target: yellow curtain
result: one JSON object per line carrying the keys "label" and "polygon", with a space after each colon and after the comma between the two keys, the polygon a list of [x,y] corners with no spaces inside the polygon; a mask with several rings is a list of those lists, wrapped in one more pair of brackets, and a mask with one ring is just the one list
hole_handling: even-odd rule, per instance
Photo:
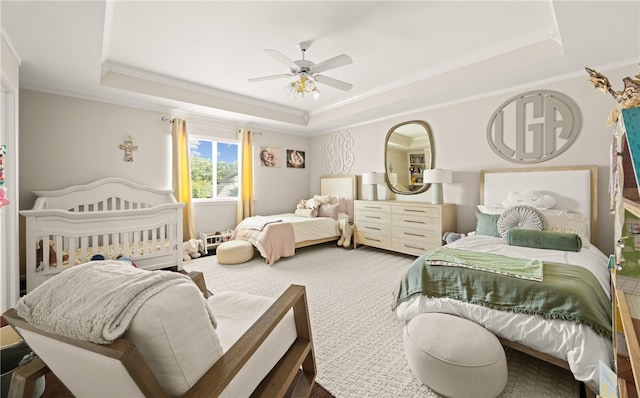
{"label": "yellow curtain", "polygon": [[253,216],[254,212],[253,203],[253,179],[252,142],[252,132],[242,129],[239,132],[240,153],[239,184],[237,208],[237,220],[236,224],[239,224],[244,218]]}
{"label": "yellow curtain", "polygon": [[186,125],[186,120],[175,118],[171,121],[172,129],[173,163],[173,187],[176,198],[178,201],[186,204],[183,210],[183,242],[192,239],[197,239],[197,234],[194,223],[192,210],[193,208],[191,194],[191,183],[189,157],[189,140]]}

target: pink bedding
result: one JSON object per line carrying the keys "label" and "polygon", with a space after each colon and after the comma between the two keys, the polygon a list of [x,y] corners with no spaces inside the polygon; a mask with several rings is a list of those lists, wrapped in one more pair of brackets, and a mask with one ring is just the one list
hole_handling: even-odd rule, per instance
{"label": "pink bedding", "polygon": [[272,222],[266,224],[261,230],[257,229],[249,229],[235,228],[232,239],[246,240],[252,243],[259,251],[261,255],[266,261],[270,265],[274,263],[279,259],[283,257],[289,257],[295,255],[295,238],[292,224],[288,222]]}

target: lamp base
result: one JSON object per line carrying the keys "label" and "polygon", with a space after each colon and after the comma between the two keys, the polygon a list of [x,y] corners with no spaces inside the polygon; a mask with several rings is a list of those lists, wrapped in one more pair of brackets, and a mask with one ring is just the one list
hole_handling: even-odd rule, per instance
{"label": "lamp base", "polygon": [[432,198],[431,203],[434,204],[442,204],[443,202],[443,197],[442,184],[440,183],[432,183],[431,186]]}
{"label": "lamp base", "polygon": [[378,200],[377,191],[377,185],[373,184],[369,184],[369,200],[373,200],[376,201]]}

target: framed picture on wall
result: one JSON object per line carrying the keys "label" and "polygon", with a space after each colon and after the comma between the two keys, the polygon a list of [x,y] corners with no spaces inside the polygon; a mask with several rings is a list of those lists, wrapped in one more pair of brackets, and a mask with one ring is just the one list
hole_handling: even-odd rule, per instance
{"label": "framed picture on wall", "polygon": [[261,146],[260,151],[260,165],[263,167],[280,167],[281,152],[280,148],[277,148],[265,146]]}
{"label": "framed picture on wall", "polygon": [[287,168],[305,168],[305,152],[303,151],[293,150],[287,149],[286,153],[287,155],[286,160],[287,158]]}

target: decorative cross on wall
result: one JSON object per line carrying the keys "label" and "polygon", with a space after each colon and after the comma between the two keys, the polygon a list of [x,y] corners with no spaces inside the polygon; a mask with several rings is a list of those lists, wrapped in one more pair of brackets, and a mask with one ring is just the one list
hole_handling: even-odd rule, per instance
{"label": "decorative cross on wall", "polygon": [[131,137],[127,137],[127,139],[125,139],[124,144],[120,144],[119,147],[120,149],[124,150],[124,161],[129,162],[133,162],[133,151],[137,151],[138,150],[138,146],[134,145]]}

